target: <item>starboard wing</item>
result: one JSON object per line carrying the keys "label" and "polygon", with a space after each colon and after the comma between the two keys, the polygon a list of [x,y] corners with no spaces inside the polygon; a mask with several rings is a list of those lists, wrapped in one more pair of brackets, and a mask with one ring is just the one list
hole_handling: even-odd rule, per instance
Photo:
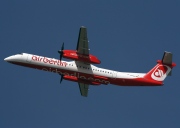
{"label": "starboard wing", "polygon": [[87,28],[83,26],[81,27],[80,27],[78,40],[77,45],[77,49],[76,47],[77,53],[85,55],[89,55],[89,48],[88,43],[87,32]]}

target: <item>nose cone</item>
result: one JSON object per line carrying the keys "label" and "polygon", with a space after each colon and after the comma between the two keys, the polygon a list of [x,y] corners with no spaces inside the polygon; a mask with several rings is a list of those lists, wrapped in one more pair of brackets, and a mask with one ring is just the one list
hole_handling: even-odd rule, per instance
{"label": "nose cone", "polygon": [[15,62],[19,60],[21,56],[19,55],[13,55],[11,56],[10,56],[4,59],[4,61],[11,62]]}
{"label": "nose cone", "polygon": [[10,57],[5,58],[4,61],[10,62],[12,59],[11,55]]}
{"label": "nose cone", "polygon": [[6,58],[3,60],[11,63],[17,62],[21,62],[22,60],[22,54],[15,54],[17,55],[13,55]]}

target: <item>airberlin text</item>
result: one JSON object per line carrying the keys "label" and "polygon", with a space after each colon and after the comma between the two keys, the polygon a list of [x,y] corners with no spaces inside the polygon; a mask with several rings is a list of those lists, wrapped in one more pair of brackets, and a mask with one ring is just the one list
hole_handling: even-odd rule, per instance
{"label": "airberlin text", "polygon": [[67,65],[67,63],[65,62],[63,62],[59,60],[49,58],[38,56],[33,55],[32,58],[33,61],[43,62],[44,63],[48,63],[53,65],[57,65],[66,67]]}
{"label": "airberlin text", "polygon": [[91,76],[84,76],[83,74],[75,72],[71,73],[67,72],[62,72],[57,69],[47,68],[42,68],[43,71],[47,71],[57,73],[62,75],[73,76],[83,80],[91,81],[98,82],[102,84],[107,84],[105,85],[110,84],[110,81],[105,80],[103,79],[95,78]]}

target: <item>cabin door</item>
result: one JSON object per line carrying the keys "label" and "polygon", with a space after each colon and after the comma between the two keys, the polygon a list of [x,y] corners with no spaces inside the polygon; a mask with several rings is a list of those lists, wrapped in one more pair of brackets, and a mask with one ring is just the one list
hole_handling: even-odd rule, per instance
{"label": "cabin door", "polygon": [[32,59],[32,55],[27,55],[27,57],[26,61],[29,63],[30,63]]}
{"label": "cabin door", "polygon": [[112,72],[112,76],[115,80],[117,76],[117,72],[115,71]]}

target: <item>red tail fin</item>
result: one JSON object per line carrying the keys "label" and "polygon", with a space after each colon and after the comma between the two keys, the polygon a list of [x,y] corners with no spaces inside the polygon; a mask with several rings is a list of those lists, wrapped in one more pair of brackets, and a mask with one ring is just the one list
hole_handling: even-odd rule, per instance
{"label": "red tail fin", "polygon": [[159,81],[163,81],[168,75],[171,71],[172,67],[171,65],[171,67],[167,65],[161,64],[163,63],[158,63],[154,68],[147,73],[144,77],[145,78],[152,80]]}
{"label": "red tail fin", "polygon": [[145,75],[144,78],[155,81],[159,81],[160,82],[164,80],[168,75],[169,74],[171,74],[171,71],[174,66],[176,66],[176,64],[174,63],[172,63],[172,53],[168,52],[164,52],[164,54],[162,60],[163,61],[159,60],[157,62],[158,64]]}

